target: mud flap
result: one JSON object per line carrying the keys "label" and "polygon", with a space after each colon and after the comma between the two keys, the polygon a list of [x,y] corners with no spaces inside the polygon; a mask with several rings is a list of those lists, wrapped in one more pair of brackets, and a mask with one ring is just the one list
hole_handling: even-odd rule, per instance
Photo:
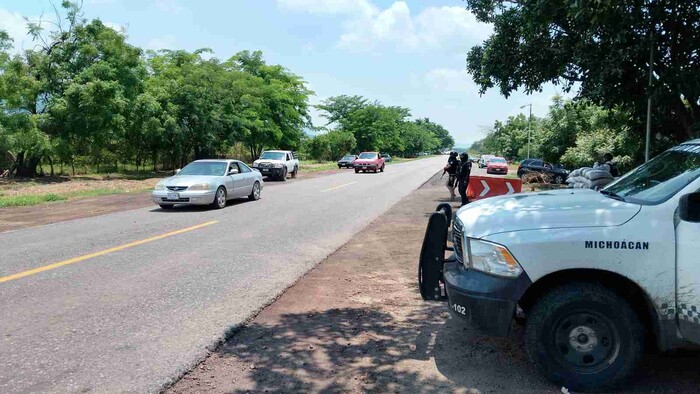
{"label": "mud flap", "polygon": [[447,247],[447,240],[449,225],[452,218],[452,207],[448,204],[441,204],[436,212],[432,213],[429,219],[421,251],[418,269],[418,273],[419,287],[421,295],[424,300],[446,300],[446,294],[442,280],[445,251]]}

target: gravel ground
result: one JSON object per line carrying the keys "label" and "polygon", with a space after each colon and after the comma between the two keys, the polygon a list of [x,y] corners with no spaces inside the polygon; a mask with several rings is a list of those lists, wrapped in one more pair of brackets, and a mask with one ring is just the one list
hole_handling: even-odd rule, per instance
{"label": "gravel ground", "polygon": [[[445,392],[472,393],[560,393],[562,388],[554,387],[538,375],[523,353],[523,329],[514,324],[512,336],[505,338],[492,338],[478,334],[458,321],[451,319],[444,304],[423,302],[419,297],[416,282],[416,264],[428,215],[446,194],[442,181],[436,177],[396,205],[300,280],[200,364],[169,389],[168,393],[309,392],[382,392],[422,393]],[[645,358],[636,376],[623,388],[625,392],[645,393],[700,392],[700,380],[697,370],[700,355],[696,352],[682,352],[674,355],[650,356]]]}

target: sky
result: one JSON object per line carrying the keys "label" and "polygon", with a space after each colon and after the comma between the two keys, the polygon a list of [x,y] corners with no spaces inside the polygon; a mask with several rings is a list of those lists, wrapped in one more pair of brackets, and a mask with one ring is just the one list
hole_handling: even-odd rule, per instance
{"label": "sky", "polygon": [[[129,43],[147,49],[212,49],[216,57],[225,60],[240,50],[261,50],[268,63],[281,64],[304,78],[315,93],[311,105],[335,95],[360,95],[384,104],[408,107],[415,118],[427,117],[447,128],[461,147],[483,138],[494,122],[528,110],[519,107],[532,103],[533,116],[545,116],[553,95],[562,94],[559,87],[545,85],[541,93],[528,95],[517,91],[506,100],[494,89],[481,96],[466,70],[466,55],[470,48],[484,41],[492,32],[492,26],[477,22],[461,0],[418,0],[404,1],[382,0],[84,0],[83,10],[87,19],[98,18],[111,27],[124,32]],[[15,41],[15,51],[32,48],[34,44],[26,34],[25,16],[32,20],[55,20],[50,0],[0,0],[0,29],[6,30]],[[311,115],[316,126],[326,125],[315,109]]]}

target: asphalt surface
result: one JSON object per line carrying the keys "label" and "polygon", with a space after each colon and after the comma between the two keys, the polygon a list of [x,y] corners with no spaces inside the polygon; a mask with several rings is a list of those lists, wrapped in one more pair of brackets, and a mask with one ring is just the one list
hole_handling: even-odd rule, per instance
{"label": "asphalt surface", "polygon": [[[386,173],[366,174],[344,173],[288,183],[265,189],[259,202],[238,201],[221,210],[190,208],[163,211],[156,206],[0,234],[0,392],[157,391],[195,364],[231,330],[250,318],[309,270],[407,194],[429,179],[446,162],[443,156],[388,166]],[[67,263],[38,273],[37,268],[58,263]],[[21,272],[27,276],[6,279]]]}

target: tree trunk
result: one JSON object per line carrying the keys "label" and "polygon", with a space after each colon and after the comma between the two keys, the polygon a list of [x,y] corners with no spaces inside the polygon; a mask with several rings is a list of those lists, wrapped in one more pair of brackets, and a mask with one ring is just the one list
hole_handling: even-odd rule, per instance
{"label": "tree trunk", "polygon": [[17,156],[15,163],[13,164],[14,170],[14,175],[18,177],[37,177],[37,168],[41,159],[34,157],[25,157],[25,152],[20,152]]}
{"label": "tree trunk", "polygon": [[54,177],[54,168],[53,161],[51,157],[52,156],[48,156],[48,160],[50,165],[50,176],[53,177]]}

